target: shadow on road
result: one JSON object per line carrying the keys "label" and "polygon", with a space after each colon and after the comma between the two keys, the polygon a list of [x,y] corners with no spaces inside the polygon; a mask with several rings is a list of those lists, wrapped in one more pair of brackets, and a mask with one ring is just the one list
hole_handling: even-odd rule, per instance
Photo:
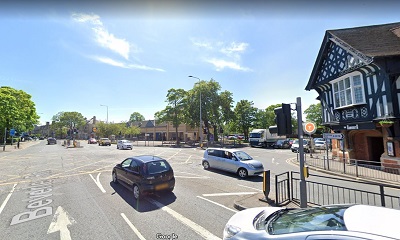
{"label": "shadow on road", "polygon": [[153,211],[158,209],[160,208],[149,201],[154,200],[160,203],[165,206],[166,206],[172,203],[176,200],[176,195],[172,192],[162,192],[155,194],[151,194],[144,196],[140,199],[139,200],[135,200],[133,196],[133,192],[122,185],[121,184],[117,184],[111,181],[110,186],[116,191],[110,194],[112,195],[116,195],[117,194],[123,199],[138,212],[148,212]]}

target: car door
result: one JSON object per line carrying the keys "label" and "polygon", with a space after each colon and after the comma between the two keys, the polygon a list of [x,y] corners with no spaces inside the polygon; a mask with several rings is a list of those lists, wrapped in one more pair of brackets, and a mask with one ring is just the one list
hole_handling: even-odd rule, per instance
{"label": "car door", "polygon": [[133,184],[138,183],[140,183],[139,182],[141,178],[139,164],[136,159],[132,159],[132,161],[129,168],[126,170],[126,174],[127,182],[128,185],[133,187]]}
{"label": "car door", "polygon": [[237,159],[234,154],[226,151],[224,154],[223,160],[222,161],[223,169],[230,172],[236,172],[238,168],[238,163]]}
{"label": "car door", "polygon": [[129,159],[125,159],[121,164],[121,168],[117,168],[116,171],[118,179],[123,182],[127,184],[128,184],[127,174],[127,170],[130,168],[132,160],[131,158],[127,158]]}
{"label": "car door", "polygon": [[208,152],[207,159],[209,162],[211,167],[217,169],[222,169],[222,165],[223,163],[221,159],[221,154],[222,156],[223,151],[215,149],[208,149],[207,152]]}

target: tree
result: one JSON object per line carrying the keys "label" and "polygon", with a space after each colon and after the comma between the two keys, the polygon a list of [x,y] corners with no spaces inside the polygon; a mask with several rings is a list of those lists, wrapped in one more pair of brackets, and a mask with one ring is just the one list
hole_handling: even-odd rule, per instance
{"label": "tree", "polygon": [[86,125],[86,120],[81,113],[77,112],[60,112],[58,113],[52,117],[53,122],[52,125],[53,130],[56,129],[63,129],[73,131],[73,129],[77,129],[82,126]]}
{"label": "tree", "polygon": [[237,103],[237,104],[234,111],[236,116],[236,123],[244,134],[246,140],[248,140],[249,131],[250,127],[252,127],[254,122],[257,110],[257,108],[253,107],[253,102],[251,101],[246,100],[242,100]]}
{"label": "tree", "polygon": [[167,97],[166,95],[167,99],[166,101],[168,104],[164,110],[160,111],[155,114],[157,119],[162,122],[164,121],[167,122],[172,122],[173,126],[174,128],[175,126],[176,136],[176,142],[177,146],[179,144],[178,129],[179,125],[184,122],[184,107],[185,101],[187,94],[185,90],[183,89],[175,89],[173,88],[168,90]]}
{"label": "tree", "polygon": [[138,112],[134,112],[130,115],[129,122],[137,122],[144,121],[145,119],[145,117]]}
{"label": "tree", "polygon": [[314,123],[319,131],[327,132],[329,130],[322,126],[322,110],[321,103],[316,103],[318,104],[311,104],[304,112],[305,115],[306,113],[306,120]]}
{"label": "tree", "polygon": [[1,129],[9,129],[14,128],[18,133],[29,131],[33,129],[35,124],[38,124],[39,115],[36,112],[35,104],[31,99],[32,96],[21,90],[17,90],[13,88],[4,86],[0,88],[0,125]]}

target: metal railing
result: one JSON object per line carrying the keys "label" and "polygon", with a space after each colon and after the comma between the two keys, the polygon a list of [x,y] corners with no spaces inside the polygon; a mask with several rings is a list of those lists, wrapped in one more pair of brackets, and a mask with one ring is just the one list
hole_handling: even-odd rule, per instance
{"label": "metal railing", "polygon": [[[368,183],[323,176],[311,174],[309,175],[314,179],[313,181],[306,179],[307,193],[307,204],[322,205],[337,204],[354,203],[388,207],[391,208],[400,209],[400,187],[381,184]],[[276,206],[283,205],[289,201],[300,201],[300,181],[299,172],[286,172],[275,176],[276,184]],[[340,184],[336,184],[326,183],[327,181],[332,182],[340,182]],[[345,185],[356,185],[359,187],[346,187]],[[369,188],[369,190],[360,190],[363,188]],[[287,182],[291,183],[288,186]],[[393,192],[390,194],[387,192]]]}
{"label": "metal railing", "polygon": [[324,155],[323,158],[316,157],[312,158],[305,158],[305,165],[311,166],[331,171],[362,178],[378,180],[383,180],[400,183],[400,169],[396,168],[385,167],[381,166],[379,162],[373,161],[362,160],[352,159],[346,159],[344,162],[343,159],[327,158]]}

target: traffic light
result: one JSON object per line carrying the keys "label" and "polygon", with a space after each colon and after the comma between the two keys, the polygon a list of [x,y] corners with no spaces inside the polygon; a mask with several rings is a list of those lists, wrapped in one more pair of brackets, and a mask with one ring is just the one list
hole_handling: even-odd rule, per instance
{"label": "traffic light", "polygon": [[203,128],[203,134],[207,134],[207,128]]}
{"label": "traffic light", "polygon": [[285,135],[292,134],[291,114],[291,111],[290,104],[286,104],[282,103],[282,107],[275,108],[274,111],[274,112],[276,116],[275,120],[277,128],[277,132],[279,136]]}
{"label": "traffic light", "polygon": [[218,132],[223,133],[224,132],[222,127],[221,126],[219,130],[221,130]]}

